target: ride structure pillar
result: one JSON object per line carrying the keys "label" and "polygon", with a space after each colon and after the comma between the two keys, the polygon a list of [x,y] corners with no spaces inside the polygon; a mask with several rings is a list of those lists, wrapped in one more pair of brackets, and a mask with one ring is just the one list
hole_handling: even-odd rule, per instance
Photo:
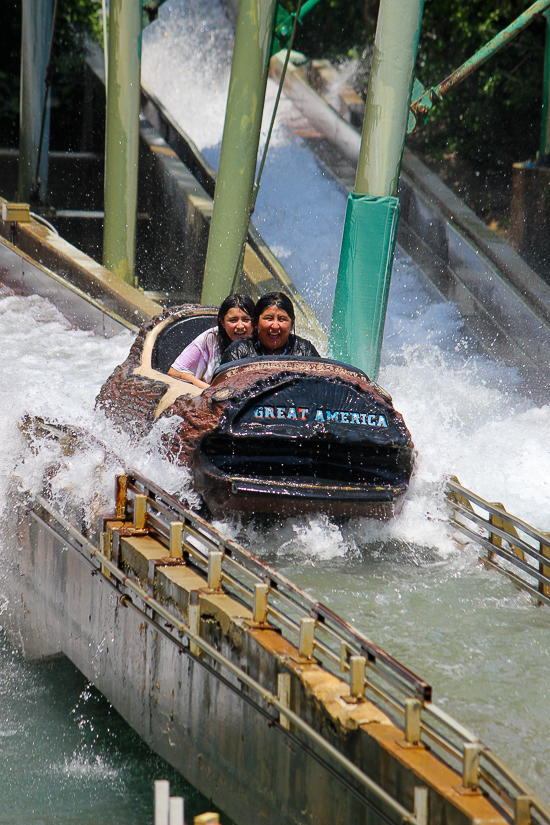
{"label": "ride structure pillar", "polygon": [[[46,70],[48,65],[53,22],[53,0],[43,0],[39,3],[34,0],[23,0],[22,9],[21,85],[20,98],[20,122],[18,188],[18,199],[23,202],[39,201],[44,202],[47,195],[48,159],[50,128],[50,112],[49,99],[51,94],[46,85]],[[42,128],[42,117],[44,111],[44,125]]]}
{"label": "ride structure pillar", "polygon": [[269,65],[270,51],[277,4],[275,0],[241,0],[239,10],[221,150],[206,260],[202,294],[202,304],[219,304],[238,282],[242,263],[242,255],[248,228]]}
{"label": "ride structure pillar", "polygon": [[111,0],[109,19],[109,44],[106,133],[103,256],[103,265],[129,283],[134,285],[135,243],[136,234],[141,61],[142,0]]}
{"label": "ride structure pillar", "polygon": [[542,121],[541,131],[540,154],[543,155],[550,154],[550,9],[543,14],[546,20],[545,54],[544,65],[543,90]]}
{"label": "ride structure pillar", "polygon": [[423,0],[381,0],[376,32],[371,73],[354,191],[350,193],[347,206],[330,335],[330,350],[332,357],[355,364],[375,380],[378,374],[399,213],[398,187],[423,8]]}

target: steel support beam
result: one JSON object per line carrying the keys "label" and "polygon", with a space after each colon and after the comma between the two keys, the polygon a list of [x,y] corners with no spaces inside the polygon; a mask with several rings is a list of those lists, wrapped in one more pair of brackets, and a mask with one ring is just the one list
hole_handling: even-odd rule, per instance
{"label": "steel support beam", "polygon": [[424,0],[381,0],[376,33],[372,66],[354,191],[349,195],[331,326],[330,349],[332,356],[361,367],[371,378],[377,379],[399,212],[397,193]]}
{"label": "steel support beam", "polygon": [[277,0],[241,0],[239,10],[226,112],[207,254],[201,302],[208,304],[219,304],[239,281],[242,264],[242,252],[246,239],[256,167],[269,64],[270,50]]}
{"label": "steel support beam", "polygon": [[142,0],[111,0],[109,19],[109,44],[105,168],[105,210],[103,248],[103,265],[130,284],[134,284],[135,245],[137,210],[137,199],[141,54],[142,10]]}
{"label": "steel support beam", "polygon": [[543,91],[542,121],[541,133],[540,154],[544,155],[550,154],[550,10],[545,11],[546,27],[545,53],[544,68]]}
{"label": "steel support beam", "polygon": [[[44,126],[42,131],[42,116],[46,94],[46,72],[49,56],[53,16],[53,0],[43,0],[39,3],[34,0],[22,0],[22,28],[19,157],[18,197],[20,201],[27,202],[39,200],[44,202],[47,195],[48,161],[50,126],[50,108],[48,99],[45,115]],[[37,164],[40,153],[40,163],[37,176]]]}

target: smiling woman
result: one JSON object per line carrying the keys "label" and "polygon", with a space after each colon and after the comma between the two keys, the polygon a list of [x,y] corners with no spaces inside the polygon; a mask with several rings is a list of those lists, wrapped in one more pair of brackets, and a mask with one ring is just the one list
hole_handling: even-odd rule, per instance
{"label": "smiling woman", "polygon": [[249,337],[253,333],[252,317],[254,310],[254,303],[249,296],[237,293],[228,296],[222,303],[218,311],[217,328],[213,327],[202,333],[184,349],[176,359],[168,371],[169,375],[189,382],[203,389],[209,386],[215,369],[219,364],[221,355],[231,343],[243,338]]}
{"label": "smiling woman", "polygon": [[254,310],[254,332],[252,338],[237,341],[228,347],[221,359],[221,364],[250,357],[279,355],[319,357],[319,354],[311,342],[294,334],[295,313],[292,302],[284,293],[278,292],[266,293],[259,299]]}

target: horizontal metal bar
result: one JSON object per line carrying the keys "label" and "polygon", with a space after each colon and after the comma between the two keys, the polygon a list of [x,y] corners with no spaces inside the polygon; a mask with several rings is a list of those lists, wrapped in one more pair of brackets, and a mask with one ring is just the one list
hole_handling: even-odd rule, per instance
{"label": "horizontal metal bar", "polygon": [[[155,498],[151,503],[152,507],[158,507],[159,498],[163,503],[167,519],[167,525],[164,531],[164,538],[169,543],[169,521],[177,520],[194,523],[195,529],[191,528],[188,532],[215,549],[221,546],[230,552],[231,563],[239,565],[250,575],[256,576],[258,582],[265,582],[268,576],[270,583],[276,583],[278,596],[286,599],[302,615],[310,615],[322,617],[324,621],[336,626],[333,630],[336,639],[342,640],[342,629],[353,640],[359,655],[367,655],[369,659],[375,658],[378,664],[383,664],[387,672],[387,678],[392,680],[394,674],[411,686],[418,697],[427,700],[431,699],[432,687],[418,677],[361,634],[353,629],[327,607],[315,601],[286,578],[257,559],[254,555],[231,540],[226,539],[222,534],[202,519],[189,511],[138,473],[128,475],[128,490],[138,493],[155,492]],[[292,623],[292,629],[299,633],[298,624]],[[335,662],[339,662],[339,654],[335,654]],[[282,617],[280,613],[275,617],[281,621]],[[177,514],[174,518],[174,510]]]}
{"label": "horizontal metal bar", "polygon": [[492,552],[504,558],[527,574],[541,582],[550,585],[550,579],[543,575],[535,568],[522,561],[514,554],[497,545],[492,544],[489,540],[478,534],[466,526],[453,519],[450,522],[452,526],[468,535],[475,541],[483,546],[487,551]]}
{"label": "horizontal metal bar", "polygon": [[[470,511],[459,504],[454,504],[451,508],[454,516],[458,512],[467,519],[482,527],[492,534],[497,535],[509,544],[519,549],[540,563],[550,567],[550,557],[544,555],[540,553],[520,539],[513,536],[509,533],[496,526],[482,517]],[[500,545],[493,544],[489,539],[485,539],[494,549]],[[461,522],[456,521],[457,526],[461,524]],[[518,558],[517,554],[513,554],[517,560]],[[480,540],[482,537],[478,534],[473,534],[479,536]],[[513,553],[513,551],[508,552]]]}
{"label": "horizontal metal bar", "polygon": [[[359,655],[367,654],[369,658],[375,657],[378,664],[383,664],[391,672],[385,675],[392,681],[394,673],[413,687],[414,694],[424,699],[431,698],[431,686],[417,677],[365,637],[355,631],[335,614],[323,605],[315,601],[285,578],[261,562],[253,555],[235,543],[226,539],[208,524],[176,503],[177,517],[186,523],[182,516],[189,516],[188,521],[198,521],[201,530],[185,527],[185,531],[193,535],[200,541],[208,544],[211,549],[217,549],[221,544],[230,550],[229,559],[259,582],[265,582],[267,576],[271,582],[277,582],[277,596],[288,601],[291,606],[303,615],[318,615],[323,617],[325,626],[329,630],[327,620],[336,625],[336,629],[330,628],[336,640],[341,643],[343,634],[339,631],[344,630],[354,644]],[[128,476],[128,490],[137,493],[142,493],[150,487],[143,477]],[[284,614],[279,611],[273,614],[277,620],[282,621],[290,630],[299,633],[298,624],[285,620]],[[164,531],[164,540],[169,541],[169,521],[174,519],[174,514],[163,502],[167,521]],[[335,664],[339,662],[339,654],[333,653],[332,657]],[[159,506],[158,499],[151,502],[153,508]],[[139,484],[132,484],[134,478],[139,479]],[[402,684],[397,684],[401,689],[405,689]],[[205,532],[212,535],[205,536]]]}
{"label": "horizontal metal bar", "polygon": [[[323,605],[318,605],[303,592],[281,577],[242,548],[233,545],[226,557],[226,562],[237,569],[237,575],[228,578],[227,584],[240,590],[246,601],[251,601],[251,595],[238,579],[239,566],[253,579],[266,582],[266,572],[271,584],[275,585],[275,596],[299,615],[313,615],[321,619],[319,626],[340,644],[344,643],[350,650],[351,654],[361,652],[376,661],[375,651],[368,647],[371,643],[365,638],[366,650],[357,649],[361,634],[357,634],[329,610],[325,614]],[[429,711],[424,717],[422,728],[423,735],[435,746],[441,749],[460,764],[462,757],[461,749],[429,725]],[[299,634],[299,625],[284,614],[282,610],[269,604],[269,618],[278,621],[297,637]],[[449,718],[440,714],[439,719],[444,728],[465,741],[477,741],[475,737]],[[388,694],[386,686],[383,691],[370,682],[369,688],[381,701],[386,703],[397,712],[403,713],[403,706]],[[500,786],[497,779],[483,773],[484,780],[489,787],[498,790]],[[326,654],[327,649],[333,663],[337,656],[330,653],[330,648],[323,649],[316,639],[317,652]],[[207,544],[202,530],[195,533],[196,541]],[[217,535],[208,542],[212,549],[220,547]],[[400,690],[405,690],[403,683],[392,678],[391,683]],[[487,509],[502,518],[504,512],[491,506]],[[375,674],[384,680],[385,674],[381,669],[374,669]],[[503,537],[507,542],[514,537],[504,533]],[[200,559],[200,564],[207,566],[206,556]],[[499,529],[490,524],[494,533]],[[483,521],[483,527],[487,529],[488,523]],[[230,547],[229,542],[224,542],[225,547]],[[169,515],[169,520],[174,519],[173,515]],[[332,628],[331,621],[337,626]],[[430,702],[429,707],[435,709]]]}
{"label": "horizontal metal bar", "polygon": [[529,796],[531,801],[531,807],[535,809],[548,821],[550,821],[550,807],[536,796],[534,796],[529,788],[523,780],[510,770],[504,762],[491,750],[487,750],[484,754],[484,757],[491,765],[502,773],[514,787],[514,791],[519,794]]}
{"label": "horizontal metal bar", "polygon": [[[516,537],[512,536],[508,532],[497,527],[489,522],[481,516],[471,512],[466,508],[459,504],[455,504],[450,508],[455,516],[457,512],[464,517],[487,530],[489,533],[497,535],[511,545],[521,550],[540,563],[550,567],[550,558],[541,554],[532,547]],[[488,542],[490,549],[495,549],[502,547],[491,542],[488,538],[484,537],[479,534],[473,533],[473,535],[478,537],[478,540]],[[519,561],[519,557],[512,551],[503,551],[514,557]],[[459,527],[462,523],[455,519],[454,524]],[[548,578],[540,574],[544,580]],[[548,582],[550,585],[550,578]]]}
{"label": "horizontal metal bar", "polygon": [[[236,576],[223,574],[228,586],[239,589],[247,602],[252,602],[251,593],[238,581],[240,568],[253,580],[264,581],[268,578],[270,583],[275,586],[275,596],[300,616],[313,615],[320,620],[319,627],[332,636],[339,645],[345,644],[352,655],[358,653],[374,660],[379,667],[373,668],[376,676],[383,680],[388,678],[376,647],[367,639],[358,634],[330,610],[318,604],[288,581],[260,562],[249,552],[232,543],[231,550],[226,557],[226,562],[236,569]],[[452,757],[459,770],[462,759],[461,747],[455,745],[441,733],[429,726],[429,712],[423,716],[422,734],[430,743]],[[268,606],[268,617],[278,622],[299,638],[299,624],[287,616],[271,602]],[[403,714],[403,700],[397,701],[388,692],[387,685],[382,689],[377,687],[369,680],[368,690],[395,711]],[[478,741],[475,737],[441,712],[438,720],[448,732],[465,741]],[[406,692],[407,678],[404,684],[400,672],[391,674],[389,682],[393,687]],[[316,640],[316,653],[328,655],[335,665],[336,655]],[[483,779],[490,788],[500,788],[497,779],[483,773]],[[196,541],[206,544],[201,528],[200,534],[195,533]],[[210,549],[220,547],[219,541],[211,539]],[[200,564],[206,568],[207,560],[206,556],[200,559]],[[425,706],[433,708],[434,716],[438,716],[433,704],[429,703]],[[493,508],[500,518],[504,514],[501,510]],[[504,534],[506,541],[511,538],[509,534]],[[231,546],[226,540],[225,547]],[[170,514],[169,521],[175,517]]]}
{"label": "horizontal metal bar", "polygon": [[550,598],[546,596],[533,586],[529,584],[522,579],[515,573],[506,569],[494,561],[484,557],[482,560],[485,565],[490,567],[498,572],[503,574],[509,578],[516,585],[530,593],[536,600],[550,606]]}
{"label": "horizontal metal bar", "polygon": [[[550,537],[537,530],[527,523],[503,510],[496,507],[479,496],[466,488],[449,479],[446,485],[447,489],[460,495],[484,509],[488,512],[501,518],[528,535],[540,543],[550,548]],[[451,500],[450,502],[453,506],[457,503]]]}
{"label": "horizontal metal bar", "polygon": [[[112,577],[119,582],[119,586],[138,596],[146,605],[164,619],[181,636],[185,636],[199,648],[209,655],[223,666],[227,666],[225,657],[189,630],[189,628],[144,591],[131,579],[97,550],[93,544],[75,530],[70,523],[54,510],[43,498],[39,497],[39,502],[50,515],[59,522],[74,539],[77,546],[76,550],[86,561],[86,552],[98,559],[97,573],[104,578],[101,572],[102,567],[111,573]],[[478,742],[477,738],[431,702],[426,702],[423,711],[422,733],[456,760],[461,760],[461,749],[454,745],[430,726],[428,720],[431,714],[450,732],[464,741],[471,741]],[[241,682],[260,695],[263,699],[274,707],[307,735],[311,735],[307,725],[286,708],[280,705],[276,697],[264,689],[231,663],[227,661],[228,670]],[[307,614],[302,605],[293,602],[292,607],[300,613],[312,616],[312,609],[318,609],[319,605],[291,584],[290,588],[294,597],[299,594],[309,609]],[[398,712],[404,713],[404,702],[399,706],[394,698],[372,684],[373,691]],[[490,787],[500,787],[496,778],[483,773],[483,777]],[[197,517],[198,522],[197,541],[203,541],[201,520]],[[257,562],[257,569],[267,570],[269,578],[272,571],[252,556],[253,560]],[[371,663],[372,668],[377,676],[384,679],[386,675]],[[317,743],[326,750],[327,742],[314,731],[311,731],[321,740]],[[354,639],[372,644],[359,634],[349,633]],[[197,554],[203,567],[207,565],[207,555]],[[182,518],[175,517],[168,507],[169,520],[186,521]],[[505,768],[503,775],[512,779],[514,775]],[[332,615],[327,615],[325,622],[320,623],[326,630],[326,622],[332,619]],[[283,596],[276,583],[275,588],[277,598]],[[404,817],[411,822],[415,820],[406,811]],[[337,750],[335,757],[340,762],[341,758],[346,759]],[[348,627],[344,621],[340,630],[350,631]],[[398,682],[393,685],[403,690],[402,682]],[[216,534],[213,527],[207,531],[213,536]],[[347,639],[345,643],[350,647],[350,652],[354,652]],[[277,577],[286,584],[290,584],[282,577]],[[212,546],[219,547],[221,543],[215,542]],[[362,781],[362,771],[358,777]],[[181,512],[181,505],[176,509]],[[498,550],[491,544],[491,549]],[[233,553],[230,561],[234,561]],[[245,570],[249,576],[251,571]],[[159,501],[154,501],[155,507]],[[509,804],[511,799],[506,797]],[[501,516],[501,510],[497,513]],[[79,545],[83,550],[78,549]],[[166,529],[163,525],[162,530]],[[138,492],[142,492],[141,488]],[[298,627],[294,624],[294,628]],[[296,628],[295,632],[299,632]],[[315,737],[311,737],[316,741]],[[484,750],[484,754],[488,752]]]}

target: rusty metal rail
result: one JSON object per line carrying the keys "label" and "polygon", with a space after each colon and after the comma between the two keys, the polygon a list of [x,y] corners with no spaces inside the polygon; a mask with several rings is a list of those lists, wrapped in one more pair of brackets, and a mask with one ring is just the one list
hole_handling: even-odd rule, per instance
{"label": "rusty metal rail", "polygon": [[[484,793],[509,816],[514,825],[550,825],[550,809],[497,757],[478,740],[476,736],[431,702],[432,688],[323,605],[315,601],[285,578],[143,477],[135,473],[117,477],[116,518],[132,523],[134,530],[146,532],[167,549],[167,555],[203,572],[209,589],[226,591],[251,609],[255,622],[275,624],[298,648],[302,656],[317,660],[333,672],[349,674],[350,698],[375,700],[403,726],[405,742],[413,746],[427,746],[461,776],[464,793]],[[241,671],[192,629],[190,619],[179,619],[116,565],[106,554],[78,531],[41,496],[31,506],[31,514],[83,558],[84,562],[116,589],[125,604],[191,657],[197,649],[228,672],[229,680],[201,658],[201,664],[234,690],[234,678],[258,696],[252,703],[263,714],[274,712],[290,737],[284,717],[345,770],[374,792],[383,803],[389,804],[402,822],[420,825],[416,814],[405,810],[287,707],[284,702]],[[468,509],[460,499],[465,490],[456,481],[448,482],[448,500],[457,510]],[[510,536],[499,524],[487,522],[495,536],[505,539]],[[494,519],[503,517],[498,506],[488,504]]]}
{"label": "rusty metal rail", "polygon": [[502,504],[488,502],[464,487],[454,477],[448,480],[445,493],[447,505],[450,511],[450,524],[482,548],[484,552],[481,558],[485,565],[504,574],[519,587],[528,591],[539,604],[550,605],[550,534],[539,531],[520,519],[506,512]]}
{"label": "rusty metal rail", "polygon": [[[412,745],[426,745],[462,777],[462,785],[466,792],[482,792],[503,808],[516,825],[525,825],[529,822],[550,825],[550,809],[497,757],[473,734],[432,703],[432,687],[410,671],[335,614],[235,542],[224,537],[220,532],[142,476],[136,473],[117,477],[117,518],[133,521],[135,529],[147,527],[167,549],[170,556],[196,566],[206,574],[209,588],[225,590],[251,608],[255,622],[273,622],[295,644],[303,657],[314,658],[332,672],[349,674],[350,697],[374,700],[403,725],[405,741]],[[502,528],[495,524],[491,527],[495,533]]]}
{"label": "rusty metal rail", "polygon": [[[122,570],[76,528],[43,497],[37,495],[30,510],[30,516],[82,559],[94,575],[101,575],[106,583],[116,591],[123,605],[137,613],[142,621],[153,627],[158,634],[175,645],[228,688],[234,691],[268,719],[271,725],[277,723],[298,746],[307,749],[311,755],[341,782],[387,825],[399,822],[408,825],[426,825],[426,793],[424,788],[415,789],[415,810],[411,812],[368,776],[324,737],[287,706],[286,701],[265,688],[200,636],[199,632],[192,629],[189,622],[179,619],[137,582]],[[134,523],[148,524],[142,498],[134,498]],[[226,671],[227,675],[221,673],[205,659],[196,655],[200,652]],[[299,739],[289,728],[285,719],[304,735],[306,742]],[[360,783],[364,791],[358,789],[346,779],[342,771]],[[315,744],[322,754],[313,752],[311,744]],[[242,687],[246,688],[255,699],[242,692]],[[212,584],[212,577],[209,569],[208,584]],[[117,494],[117,504],[122,499]]]}

